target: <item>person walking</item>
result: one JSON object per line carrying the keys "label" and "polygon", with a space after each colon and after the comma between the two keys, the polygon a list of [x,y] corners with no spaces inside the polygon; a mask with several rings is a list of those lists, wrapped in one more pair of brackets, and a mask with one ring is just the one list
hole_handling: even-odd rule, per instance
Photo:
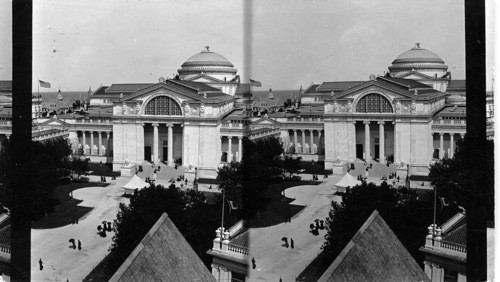
{"label": "person walking", "polygon": [[78,250],[81,250],[81,242],[82,241],[78,240]]}
{"label": "person walking", "polygon": [[40,271],[44,270],[43,269],[43,263],[41,258],[40,257],[39,263]]}
{"label": "person walking", "polygon": [[293,250],[294,248],[294,242],[293,238],[290,238],[290,245]]}
{"label": "person walking", "polygon": [[254,257],[252,257],[252,268],[255,269],[256,267],[256,262]]}

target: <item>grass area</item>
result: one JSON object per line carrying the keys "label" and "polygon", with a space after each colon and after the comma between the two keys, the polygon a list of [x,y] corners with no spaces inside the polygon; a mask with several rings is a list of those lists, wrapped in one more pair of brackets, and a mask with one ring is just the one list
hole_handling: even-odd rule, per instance
{"label": "grass area", "polygon": [[324,162],[323,162],[301,161],[301,168],[305,170],[303,173],[308,174],[317,174],[320,176],[327,174],[329,175],[333,173],[334,172],[330,169],[331,170],[325,170],[324,167]]}
{"label": "grass area", "polygon": [[89,170],[92,171],[89,175],[106,176],[110,177],[114,175],[117,176],[121,175],[120,174],[120,172],[114,171],[112,171],[112,165],[110,164],[93,163],[89,163]]}
{"label": "grass area", "polygon": [[197,183],[202,184],[219,185],[220,183],[220,181],[216,179],[200,178],[197,181]]}
{"label": "grass area", "polygon": [[91,211],[92,207],[77,206],[84,200],[80,200],[72,198],[70,193],[75,190],[87,187],[106,186],[110,184],[105,184],[93,182],[89,182],[85,183],[76,183],[60,185],[54,189],[53,197],[61,202],[54,208],[54,211],[49,214],[44,218],[32,223],[32,228],[37,229],[44,229],[55,228],[73,224],[73,219],[77,220],[81,218]]}

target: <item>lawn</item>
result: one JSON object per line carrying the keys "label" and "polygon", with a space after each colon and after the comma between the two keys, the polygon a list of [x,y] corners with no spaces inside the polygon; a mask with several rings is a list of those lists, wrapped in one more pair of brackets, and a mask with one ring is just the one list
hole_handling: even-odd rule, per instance
{"label": "lawn", "polygon": [[70,193],[75,190],[87,187],[104,186],[108,186],[108,183],[105,184],[93,182],[87,182],[85,183],[76,183],[60,185],[54,189],[54,198],[61,202],[54,208],[54,211],[47,215],[44,218],[32,223],[32,228],[37,229],[44,229],[55,228],[73,224],[73,220],[77,220],[81,218],[91,211],[92,207],[77,206],[84,200],[80,200],[72,198]]}

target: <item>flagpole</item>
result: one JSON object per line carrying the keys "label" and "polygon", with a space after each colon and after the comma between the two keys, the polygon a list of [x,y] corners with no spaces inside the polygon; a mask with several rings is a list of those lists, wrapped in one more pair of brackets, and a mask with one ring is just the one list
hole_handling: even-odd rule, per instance
{"label": "flagpole", "polygon": [[437,188],[438,187],[434,186],[434,211],[433,228],[433,238],[435,237],[436,233],[435,234],[436,224],[436,204],[437,192]]}

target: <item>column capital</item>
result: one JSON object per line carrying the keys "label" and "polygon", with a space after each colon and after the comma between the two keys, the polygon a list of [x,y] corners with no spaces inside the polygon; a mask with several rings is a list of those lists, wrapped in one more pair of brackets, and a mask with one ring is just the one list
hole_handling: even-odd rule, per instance
{"label": "column capital", "polygon": [[455,133],[449,133],[450,137],[451,136],[455,135]]}
{"label": "column capital", "polygon": [[158,127],[160,125],[157,123],[152,123],[153,128],[154,127]]}
{"label": "column capital", "polygon": [[385,121],[378,121],[377,123],[380,125],[384,125],[385,123]]}
{"label": "column capital", "polygon": [[444,136],[445,133],[441,132],[439,134],[440,136]]}
{"label": "column capital", "polygon": [[166,123],[165,125],[168,127],[172,127],[175,125],[172,123]]}
{"label": "column capital", "polygon": [[366,120],[365,121],[364,119],[363,124],[368,125],[370,124],[370,121]]}
{"label": "column capital", "polygon": [[243,139],[243,136],[238,136],[238,139],[241,140]]}

